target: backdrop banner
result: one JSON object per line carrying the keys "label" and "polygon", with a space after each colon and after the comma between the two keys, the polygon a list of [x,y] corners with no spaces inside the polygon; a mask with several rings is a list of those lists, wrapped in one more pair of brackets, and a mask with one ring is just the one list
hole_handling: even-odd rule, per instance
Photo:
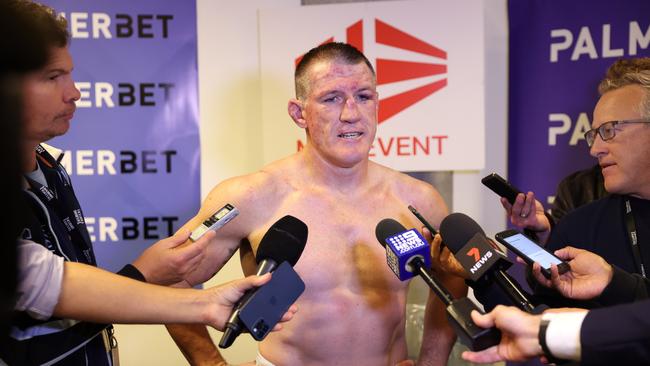
{"label": "backdrop banner", "polygon": [[521,191],[534,191],[539,200],[546,205],[552,201],[558,183],[570,173],[593,166],[598,161],[591,156],[583,135],[590,127],[593,109],[598,99],[597,85],[610,65],[618,59],[650,55],[650,3],[646,0],[631,0],[620,2],[601,0],[574,0],[569,2],[537,0],[509,0],[510,61],[509,66],[509,133],[508,164],[509,178]]}
{"label": "backdrop banner", "polygon": [[70,47],[75,66],[73,76],[82,95],[68,134],[47,142],[66,151],[64,165],[70,174],[85,215],[100,266],[115,271],[133,260],[149,245],[172,234],[197,211],[200,203],[200,182],[198,110],[196,1],[156,0],[48,0],[43,1],[65,16],[72,37]]}

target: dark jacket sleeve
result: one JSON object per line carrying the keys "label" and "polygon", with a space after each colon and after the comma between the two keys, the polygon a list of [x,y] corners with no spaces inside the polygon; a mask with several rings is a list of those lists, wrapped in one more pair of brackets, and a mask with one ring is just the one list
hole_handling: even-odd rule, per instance
{"label": "dark jacket sleeve", "polygon": [[650,299],[639,302],[592,310],[586,315],[581,328],[581,365],[650,365],[650,318],[648,314],[650,310]]}
{"label": "dark jacket sleeve", "polygon": [[612,280],[608,286],[604,290],[597,300],[601,304],[605,306],[627,303],[648,299],[650,290],[650,282],[647,278],[643,278],[641,275],[629,273],[621,269],[616,266],[612,266],[614,270]]}

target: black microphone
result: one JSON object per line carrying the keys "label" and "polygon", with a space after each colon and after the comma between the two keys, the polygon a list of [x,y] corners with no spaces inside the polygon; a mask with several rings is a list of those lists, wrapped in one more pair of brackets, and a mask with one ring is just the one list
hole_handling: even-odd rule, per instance
{"label": "black microphone", "polygon": [[446,306],[447,317],[462,343],[469,347],[472,351],[479,351],[498,344],[500,340],[500,332],[494,327],[486,329],[478,327],[471,318],[470,314],[473,309],[484,314],[469,298],[454,299],[450,292],[436,279],[432,276],[428,268],[430,264],[430,257],[429,244],[415,229],[407,230],[398,222],[392,219],[384,219],[377,224],[375,232],[377,239],[386,248],[387,261],[390,267],[399,279],[403,281],[411,278],[416,275],[420,276],[431,289],[443,302]]}
{"label": "black microphone", "polygon": [[[292,216],[288,215],[283,217],[273,224],[265,234],[262,239],[258,248],[256,256],[257,265],[256,275],[262,275],[273,271],[284,261],[288,262],[291,266],[295,265],[303,252],[307,239],[308,233],[308,229],[305,223]],[[250,297],[260,288],[256,288],[247,291],[235,306],[225,326],[224,332],[219,344],[219,348],[229,348],[245,327],[239,318],[241,311]]]}
{"label": "black microphone", "polygon": [[442,220],[440,227],[440,233],[447,246],[470,276],[468,283],[475,291],[482,292],[491,288],[495,282],[514,304],[522,310],[531,313],[536,313],[540,310],[533,305],[526,295],[524,290],[520,286],[506,271],[512,264],[502,252],[486,236],[482,228],[470,217],[461,213],[452,213]]}

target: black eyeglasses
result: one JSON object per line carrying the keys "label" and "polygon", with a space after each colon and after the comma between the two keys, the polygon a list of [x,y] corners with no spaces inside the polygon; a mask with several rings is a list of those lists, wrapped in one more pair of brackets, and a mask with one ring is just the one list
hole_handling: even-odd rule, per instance
{"label": "black eyeglasses", "polygon": [[616,126],[620,124],[639,123],[650,123],[650,120],[646,118],[641,119],[610,121],[606,122],[600,125],[598,128],[589,130],[585,132],[584,137],[589,147],[590,147],[595,143],[596,134],[600,135],[600,136],[603,141],[607,141],[613,139],[616,135]]}

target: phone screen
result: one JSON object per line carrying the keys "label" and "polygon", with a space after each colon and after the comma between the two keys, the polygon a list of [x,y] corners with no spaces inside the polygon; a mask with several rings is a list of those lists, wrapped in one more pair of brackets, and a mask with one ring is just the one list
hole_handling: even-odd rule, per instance
{"label": "phone screen", "polygon": [[502,239],[526,256],[532,261],[538,262],[543,267],[550,270],[551,264],[560,265],[562,261],[544,249],[522,234],[520,232]]}

